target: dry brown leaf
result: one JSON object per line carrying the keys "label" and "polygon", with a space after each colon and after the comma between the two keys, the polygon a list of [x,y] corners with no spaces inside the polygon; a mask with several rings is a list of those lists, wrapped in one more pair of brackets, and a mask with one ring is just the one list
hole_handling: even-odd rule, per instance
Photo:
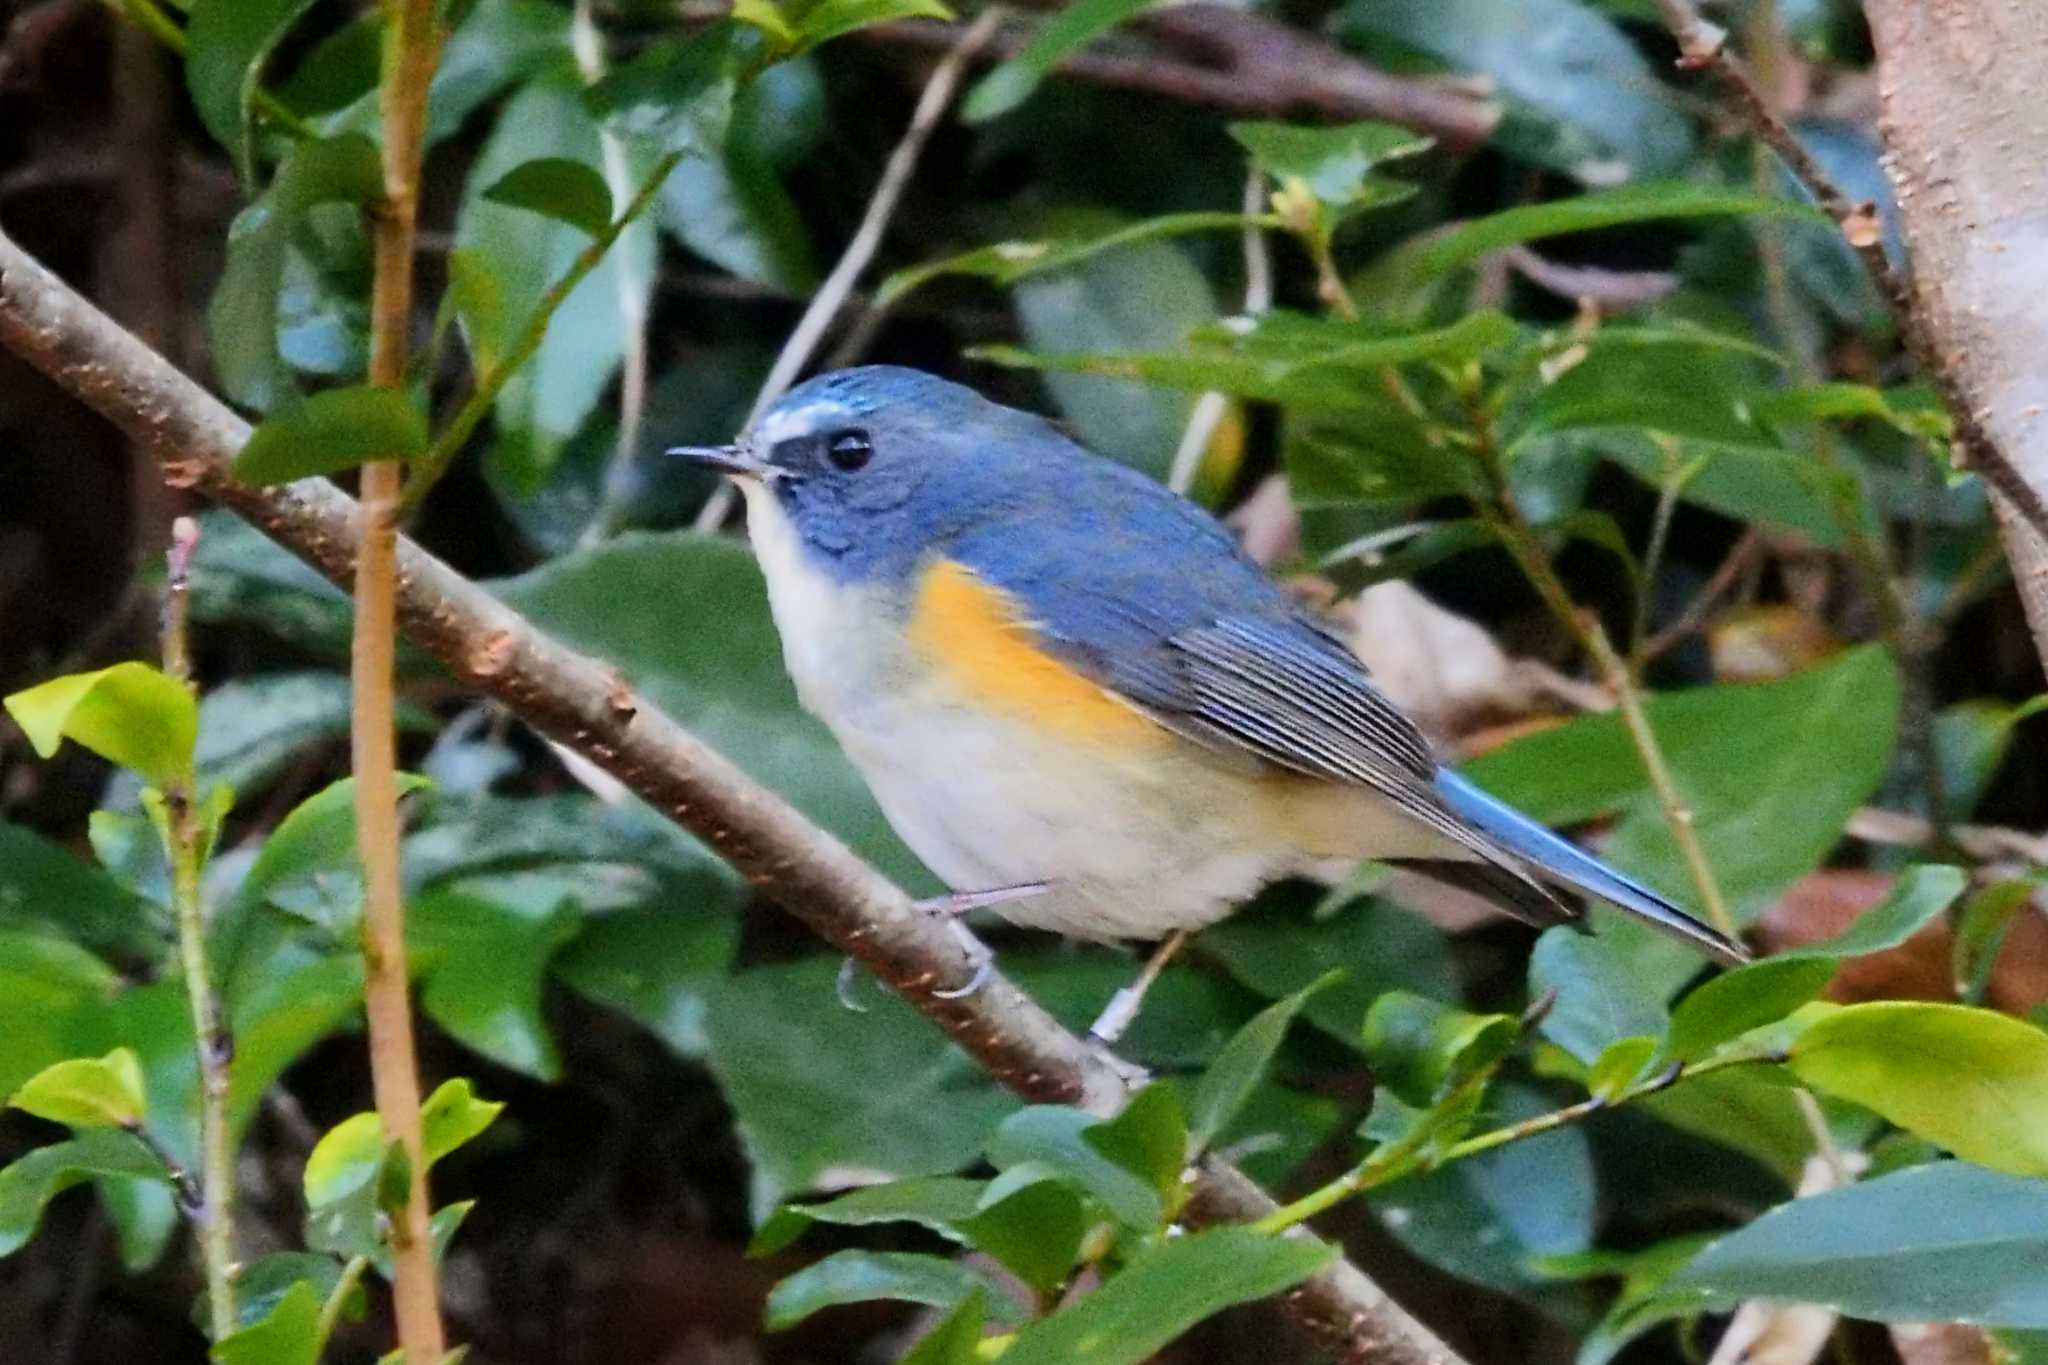
{"label": "dry brown leaf", "polygon": [[1751,682],[1782,678],[1835,654],[1844,644],[1817,617],[1789,605],[1766,605],[1741,608],[1722,617],[1707,632],[1714,676],[1722,682]]}

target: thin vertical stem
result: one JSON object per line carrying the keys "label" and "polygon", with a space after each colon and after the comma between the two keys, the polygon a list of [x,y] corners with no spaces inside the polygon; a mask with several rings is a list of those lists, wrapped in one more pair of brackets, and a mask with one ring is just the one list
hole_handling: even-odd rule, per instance
{"label": "thin vertical stem", "polygon": [[[419,1081],[406,959],[400,877],[393,682],[395,655],[395,529],[403,482],[400,463],[384,459],[364,466],[361,479],[362,533],[356,568],[352,738],[358,842],[364,877],[363,941],[366,1009],[374,1096],[385,1136],[406,1151],[412,1171],[405,1207],[391,1225],[395,1313],[401,1350],[408,1365],[437,1365],[445,1350],[431,1242]],[[381,99],[384,200],[372,214],[374,272],[370,382],[399,390],[405,385],[412,306],[416,219],[428,89],[441,46],[432,0],[386,0],[386,40]]]}
{"label": "thin vertical stem", "polygon": [[[193,1024],[200,1083],[201,1172],[198,1203],[190,1210],[196,1228],[207,1287],[211,1336],[217,1343],[239,1327],[234,1290],[234,1173],[227,1115],[232,1047],[212,979],[206,944],[206,921],[200,886],[204,836],[193,778],[189,774],[167,784],[164,790],[174,911],[179,952]],[[167,587],[163,613],[162,650],[165,673],[190,688],[192,682],[188,626],[189,568],[199,535],[197,521],[183,515],[175,520],[167,556]]]}

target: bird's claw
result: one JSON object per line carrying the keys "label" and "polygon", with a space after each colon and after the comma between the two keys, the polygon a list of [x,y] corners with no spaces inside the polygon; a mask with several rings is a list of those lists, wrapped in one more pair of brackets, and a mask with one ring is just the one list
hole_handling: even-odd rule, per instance
{"label": "bird's claw", "polygon": [[850,954],[843,958],[835,982],[835,995],[839,1004],[850,1013],[867,1013],[867,1007],[854,998],[853,992],[857,979],[857,960]]}
{"label": "bird's claw", "polygon": [[969,980],[959,987],[932,990],[932,997],[943,1000],[955,1000],[969,997],[981,989],[993,974],[994,954],[956,917],[945,920],[973,967]]}

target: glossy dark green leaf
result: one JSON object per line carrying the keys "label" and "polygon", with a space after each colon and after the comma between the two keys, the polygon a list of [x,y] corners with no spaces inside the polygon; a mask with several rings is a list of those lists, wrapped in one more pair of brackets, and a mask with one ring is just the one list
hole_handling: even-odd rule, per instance
{"label": "glossy dark green leaf", "polygon": [[1207,1147],[1231,1123],[1266,1073],[1292,1022],[1312,996],[1343,979],[1343,971],[1334,970],[1267,1007],[1234,1034],[1194,1086],[1188,1106],[1189,1137],[1197,1150]]}
{"label": "glossy dark green leaf", "polygon": [[753,1164],[753,1186],[760,1215],[789,1195],[810,1192],[827,1171],[851,1169],[898,1177],[952,1172],[971,1162],[989,1131],[1017,1106],[932,1024],[893,996],[865,996],[866,1012],[851,1016],[838,1002],[834,987],[837,961],[818,957],[738,972],[712,995],[706,1022],[710,1048],[707,1060],[736,1116],[743,1145]]}
{"label": "glossy dark green leaf", "polygon": [[1449,1083],[1498,1062],[1520,1033],[1514,1017],[1502,1014],[1473,1014],[1406,991],[1393,991],[1377,999],[1364,1020],[1364,1046],[1376,1079],[1410,1105],[1423,1108],[1436,1100]]}
{"label": "glossy dark green leaf", "polygon": [[565,157],[544,157],[519,164],[482,191],[485,200],[538,213],[571,226],[595,238],[610,225],[614,211],[612,195],[601,172],[583,162]]}
{"label": "glossy dark green leaf", "polygon": [[1915,865],[1902,872],[1882,902],[1862,914],[1841,934],[1814,944],[1788,949],[1779,956],[1837,959],[1883,952],[1900,946],[1949,907],[1963,892],[1968,881],[1963,868],[1946,865]]}
{"label": "glossy dark green leaf", "polygon": [[1956,1321],[2024,1328],[2048,1328],[2048,1279],[2039,1271],[2048,1254],[2048,1183],[1989,1171],[1963,1162],[1937,1162],[1784,1204],[1705,1249],[1667,1282],[1666,1293],[1718,1305],[1753,1296],[1821,1304],[1853,1317],[1888,1321]]}
{"label": "glossy dark green leaf", "polygon": [[902,1359],[901,1365],[979,1365],[977,1349],[984,1333],[986,1322],[986,1293],[977,1286],[944,1316]]}
{"label": "glossy dark green leaf", "polygon": [[[226,680],[201,697],[196,762],[201,787],[225,786],[242,796],[256,794],[298,754],[311,746],[346,736],[350,713],[350,685],[344,673],[305,671],[253,675]],[[400,718],[410,728],[425,723],[421,717]]]}
{"label": "glossy dark green leaf", "polygon": [[103,952],[138,958],[155,957],[167,939],[152,927],[145,905],[113,878],[60,845],[24,827],[0,821],[0,928],[53,931]]}
{"label": "glossy dark green leaf", "polygon": [[1084,1112],[1063,1106],[1030,1106],[1007,1117],[987,1142],[987,1155],[992,1164],[1005,1171],[1029,1165],[1033,1170],[1051,1173],[1074,1184],[1125,1227],[1148,1234],[1157,1228],[1162,1211],[1158,1186],[1105,1155],[1085,1136],[1099,1121]]}
{"label": "glossy dark green leaf", "polygon": [[1327,1265],[1336,1253],[1330,1246],[1259,1234],[1243,1227],[1220,1227],[1173,1239],[1142,1255],[1086,1299],[1022,1329],[1004,1356],[1007,1365],[1133,1365],[1147,1359],[1192,1326],[1226,1307],[1280,1293]]}
{"label": "glossy dark green leaf", "polygon": [[[234,1277],[237,1317],[245,1328],[267,1318],[294,1286],[303,1282],[312,1288],[318,1301],[324,1303],[339,1284],[343,1265],[330,1255],[289,1251],[266,1254],[239,1266]],[[348,1312],[352,1319],[360,1320],[366,1306],[366,1297],[358,1285]],[[203,1324],[207,1300],[203,1292],[195,1308],[195,1320]]]}
{"label": "glossy dark green leaf", "polygon": [[654,208],[660,225],[691,251],[737,276],[801,297],[815,288],[819,276],[808,225],[782,178],[815,149],[824,129],[824,87],[813,59],[800,58],[775,64],[741,89],[735,100],[730,132],[719,157],[686,158],[667,179]]}
{"label": "glossy dark green leaf", "polygon": [[430,145],[455,134],[476,110],[514,82],[555,69],[568,70],[574,65],[570,39],[570,12],[545,0],[475,0],[442,47],[430,89],[427,134]]}
{"label": "glossy dark green leaf", "polygon": [[310,212],[324,204],[368,204],[381,197],[383,185],[378,149],[367,137],[354,133],[296,143],[280,165],[267,191],[236,217],[229,230],[225,264],[207,310],[207,332],[213,370],[231,400],[264,412],[288,401],[296,390],[279,348],[280,309],[292,240]]}
{"label": "glossy dark green leaf", "polygon": [[0,1258],[15,1253],[32,1237],[46,1204],[59,1193],[82,1182],[97,1179],[168,1181],[163,1163],[131,1135],[113,1128],[85,1132],[71,1139],[34,1149],[0,1171]]}
{"label": "glossy dark green leaf", "polygon": [[[1855,809],[1873,793],[1890,757],[1899,695],[1896,670],[1881,647],[1861,647],[1775,683],[1700,688],[1650,697],[1645,708],[1716,876],[1738,919],[1744,923],[1792,881],[1820,864]],[[1563,826],[1617,811],[1622,818],[1600,851],[1617,865],[1687,905],[1693,898],[1692,882],[1619,716],[1586,716],[1514,742],[1467,766],[1467,774],[1486,789],[1541,821]],[[1684,982],[1687,972],[1663,983],[1668,990]]]}
{"label": "glossy dark green leaf", "polygon": [[1283,890],[1270,893],[1254,906],[1202,932],[1202,950],[1220,959],[1235,978],[1261,994],[1274,999],[1302,990],[1338,969],[1344,978],[1311,996],[1302,1008],[1302,1018],[1349,1047],[1360,1048],[1364,1018],[1373,1001],[1388,990],[1404,989],[1435,998],[1454,998],[1459,987],[1445,937],[1420,917],[1377,898],[1353,897],[1319,910],[1313,900]]}
{"label": "glossy dark green leaf", "polygon": [[254,182],[253,101],[269,53],[312,5],[312,0],[199,0],[186,31],[185,83],[206,130],[227,148],[245,185]]}
{"label": "glossy dark green leaf", "polygon": [[1967,897],[1956,917],[1951,962],[1955,990],[1964,1003],[1980,1004],[2010,928],[2019,913],[2030,906],[2038,887],[2032,880],[2016,878],[1996,882]]}
{"label": "glossy dark green leaf", "polygon": [[500,1065],[544,1081],[560,1076],[559,1051],[542,1013],[543,992],[552,956],[576,933],[581,917],[574,903],[554,901],[538,911],[493,896],[450,889],[415,898],[409,908],[408,931],[424,980],[419,1003],[428,1016],[460,1041]]}
{"label": "glossy dark green leaf", "polygon": [[922,1254],[849,1250],[838,1252],[782,1280],[770,1291],[764,1311],[764,1326],[769,1332],[784,1331],[825,1308],[877,1300],[899,1300],[948,1310],[978,1289],[984,1291],[997,1316],[1013,1321],[1024,1315],[1021,1306],[989,1277],[963,1263]]}
{"label": "glossy dark green leaf", "polygon": [[1657,181],[1597,190],[1540,204],[1516,206],[1430,235],[1402,249],[1379,268],[1413,281],[1435,276],[1497,250],[1546,238],[1647,221],[1731,216],[1782,215],[1812,217],[1815,211],[1794,201],[1729,191],[1682,181]]}
{"label": "glossy dark green leaf", "polygon": [[724,912],[739,896],[730,879],[707,874],[667,888],[654,906],[590,917],[581,933],[551,959],[552,974],[576,992],[636,1020],[684,1058],[702,1058],[708,1046],[706,1015],[714,992],[729,970],[738,937],[738,919]]}
{"label": "glossy dark green leaf", "polygon": [[1070,1277],[1090,1224],[1080,1194],[1066,1182],[1047,1178],[1017,1184],[1001,1179],[991,1183],[982,1200],[983,1208],[958,1223],[958,1231],[968,1244],[996,1259],[1038,1293],[1049,1294]]}
{"label": "glossy dark green leaf", "polygon": [[1835,975],[1835,962],[1825,958],[1774,957],[1716,976],[1688,994],[1673,1012],[1668,1044],[1669,1056],[1687,1062],[1750,1030],[1777,1020],[1819,996]]}
{"label": "glossy dark green leaf", "polygon": [[1083,1140],[1096,1151],[1146,1181],[1161,1197],[1162,1203],[1171,1204],[1187,1162],[1188,1132],[1179,1093],[1172,1081],[1154,1081],[1131,1098],[1117,1115],[1082,1132]]}
{"label": "glossy dark green leaf", "polygon": [[322,1301],[310,1280],[297,1280],[284,1292],[261,1320],[238,1331],[213,1346],[210,1358],[218,1365],[317,1365],[321,1344],[319,1326]]}
{"label": "glossy dark green leaf", "polygon": [[987,74],[969,91],[962,104],[961,117],[967,123],[987,122],[1023,104],[1059,61],[1146,8],[1153,0],[1081,0],[1056,12],[1046,21],[1023,51]]}
{"label": "glossy dark green leaf", "polygon": [[1264,220],[1236,213],[1200,211],[1158,216],[1092,234],[1053,239],[1019,239],[1000,242],[896,272],[885,279],[877,293],[878,306],[894,303],[931,280],[948,274],[984,278],[998,285],[1009,285],[1029,276],[1076,266],[1097,255],[1135,242],[1207,231],[1240,230]]}
{"label": "glossy dark green leaf", "polygon": [[903,1222],[912,1223],[957,1240],[962,1240],[955,1227],[975,1215],[988,1182],[949,1175],[932,1175],[867,1186],[832,1199],[809,1203],[783,1205],[760,1227],[748,1248],[748,1255],[770,1255],[791,1243],[813,1223],[858,1226]]}
{"label": "glossy dark green leaf", "polygon": [[1892,1122],[1981,1165],[2017,1175],[2048,1176],[2048,1032],[2006,1015],[1959,1005],[1897,1001],[1851,1005],[1820,1015],[1791,1042],[1789,1066],[1795,1075],[1818,1090],[1867,1106]]}
{"label": "glossy dark green leaf", "polygon": [[1384,162],[1415,156],[1433,145],[1428,137],[1388,123],[1362,122],[1330,127],[1313,127],[1274,122],[1247,122],[1230,125],[1230,135],[1251,154],[1252,165],[1284,184],[1288,178],[1300,179],[1324,204],[1342,206],[1361,198],[1369,173]]}
{"label": "glossy dark green leaf", "polygon": [[340,110],[374,90],[379,81],[382,44],[382,16],[373,13],[362,15],[321,39],[283,81],[271,81],[271,88],[281,102],[302,116],[315,116]]}
{"label": "glossy dark green leaf", "polygon": [[106,962],[69,939],[42,931],[0,929],[0,1095],[10,1094],[26,1080],[70,1055],[64,1017],[77,1008],[87,1008],[115,994],[121,981]]}
{"label": "glossy dark green leaf", "polygon": [[1624,1038],[1664,1035],[1670,1019],[1664,1002],[1683,981],[1698,971],[1701,963],[1688,949],[1671,944],[1635,920],[1596,906],[1589,916],[1593,933],[1562,925],[1543,932],[1530,959],[1529,983],[1532,996],[1555,990],[1554,1002],[1539,1026],[1544,1035],[1590,1066],[1607,1047]]}
{"label": "glossy dark green leaf", "polygon": [[147,664],[126,662],[93,672],[67,675],[5,697],[4,705],[40,757],[50,758],[67,738],[158,785],[189,779],[197,737],[198,705],[191,689]]}
{"label": "glossy dark green leaf", "polygon": [[808,8],[795,28],[796,48],[799,52],[873,24],[904,18],[953,19],[954,12],[940,0],[821,0]]}
{"label": "glossy dark green leaf", "polygon": [[376,459],[410,460],[424,452],[428,441],[427,421],[408,395],[398,390],[362,385],[323,391],[277,412],[260,424],[235,458],[234,474],[246,483],[269,484],[338,473]]}

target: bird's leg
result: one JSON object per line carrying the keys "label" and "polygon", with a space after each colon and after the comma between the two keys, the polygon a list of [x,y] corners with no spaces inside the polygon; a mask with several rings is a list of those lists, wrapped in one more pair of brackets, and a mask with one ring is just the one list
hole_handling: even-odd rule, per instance
{"label": "bird's leg", "polygon": [[1090,1038],[1106,1047],[1116,1043],[1135,1019],[1145,995],[1163,970],[1184,946],[1189,936],[1186,931],[1175,931],[1160,943],[1131,985],[1116,992],[1088,1031]]}
{"label": "bird's leg", "polygon": [[[943,918],[974,967],[967,982],[956,988],[932,990],[933,997],[950,1000],[968,997],[985,985],[993,970],[993,952],[966,927],[962,918],[967,912],[1046,893],[1054,885],[1049,882],[1034,882],[970,892],[957,892],[913,901],[913,909]],[[857,960],[848,955],[842,963],[836,982],[836,996],[843,1007],[854,1012],[866,1012],[852,995]]]}

